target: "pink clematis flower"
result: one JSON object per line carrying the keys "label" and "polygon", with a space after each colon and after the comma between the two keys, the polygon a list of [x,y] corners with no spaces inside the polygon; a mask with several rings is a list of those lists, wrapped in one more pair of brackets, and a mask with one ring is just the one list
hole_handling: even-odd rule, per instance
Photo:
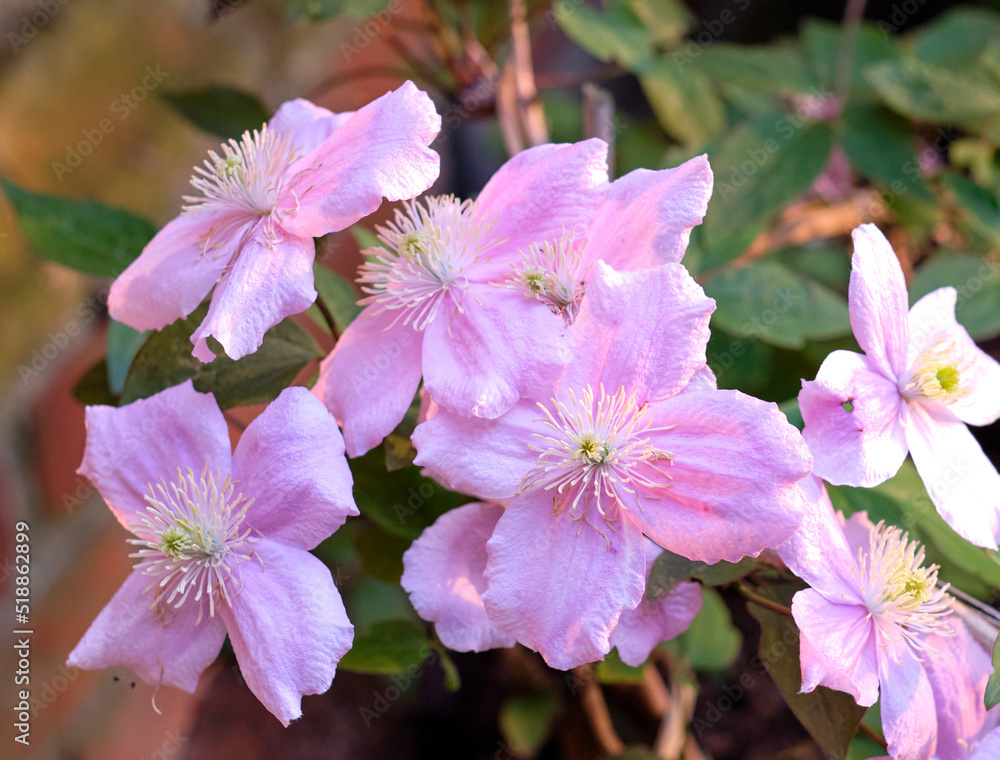
{"label": "pink clematis flower", "polygon": [[822,685],[851,694],[860,705],[869,706],[881,698],[881,717],[890,755],[901,760],[961,760],[969,744],[984,727],[983,690],[991,669],[989,658],[954,614],[946,587],[937,586],[937,565],[923,566],[924,550],[896,527],[872,524],[863,511],[846,520],[835,513],[821,481],[814,476],[802,485],[808,507],[800,531],[776,550],[783,561],[812,587],[795,594],[791,611],[800,630],[802,691],[809,692]]}
{"label": "pink clematis flower", "polygon": [[439,175],[439,156],[427,147],[440,129],[440,118],[427,95],[408,82],[357,111],[336,114],[302,99],[286,102],[262,129],[222,145],[222,156],[211,150],[203,168],[196,166],[191,182],[198,194],[187,198],[183,213],[165,226],[113,284],[108,297],[110,316],[139,330],[158,329],[191,313],[214,288],[208,315],[192,336],[194,356],[206,363],[215,357],[206,340],[212,335],[234,360],[258,350],[267,330],[288,316],[306,310],[317,298],[313,280],[314,238],[343,229],[376,210],[383,199],[409,199],[427,189]]}
{"label": "pink clematis flower", "polygon": [[[506,507],[499,503],[472,503],[445,513],[414,542],[403,556],[404,570],[401,582],[416,610],[424,619],[434,623],[437,635],[446,646],[457,651],[483,651],[494,648],[513,647],[517,638],[496,627],[489,618],[481,596],[487,587],[484,573],[488,560],[487,543]],[[654,601],[643,599],[636,608],[623,611],[610,639],[612,646],[616,646],[623,661],[632,666],[642,665],[659,642],[676,637],[685,631],[701,607],[702,599],[699,583],[683,582]],[[646,580],[656,558],[664,551],[646,538]]]}
{"label": "pink clematis flower", "polygon": [[343,425],[348,454],[355,457],[374,447],[401,421],[422,379],[438,404],[460,414],[494,419],[521,399],[551,386],[569,356],[564,327],[578,312],[595,261],[602,259],[621,269],[647,268],[682,259],[691,229],[703,218],[712,187],[712,174],[704,156],[671,170],[638,170],[611,183],[607,182],[607,145],[598,139],[574,144],[544,145],[523,151],[498,170],[474,202],[438,196],[410,203],[379,233],[385,248],[371,251],[376,257],[362,267],[359,281],[368,295],[361,303],[366,306],[322,365],[315,391]]}
{"label": "pink clematis flower", "polygon": [[955,321],[956,290],[947,286],[926,295],[907,313],[907,293],[901,268],[886,238],[871,224],[855,229],[849,300],[852,328],[864,354],[836,350],[825,359],[814,381],[804,381],[799,401],[805,426],[803,434],[815,457],[815,473],[833,484],[871,487],[896,474],[908,450],[936,508],[953,529],[974,544],[996,549],[1000,525],[1000,476],[965,425],[985,425],[1000,417],[1000,364],[976,347],[964,328]]}
{"label": "pink clematis flower", "polygon": [[301,696],[328,690],[340,659],[352,645],[353,629],[327,567],[308,552],[357,512],[351,491],[352,479],[336,422],[305,388],[289,387],[249,425],[231,454],[227,423],[211,394],[197,393],[189,381],[121,408],[87,407],[87,444],[79,472],[93,482],[121,524],[134,534],[136,567],[69,656],[68,663],[88,670],[126,664],[150,684],[168,684],[193,692],[201,673],[215,660],[228,633],[247,684],[262,703],[285,725],[301,715]]}
{"label": "pink clematis flower", "polygon": [[611,647],[610,637],[623,612],[642,602],[647,568],[644,534],[666,549],[703,562],[734,561],[785,541],[802,518],[796,483],[811,471],[812,461],[804,442],[775,407],[734,391],[717,391],[704,362],[709,320],[714,305],[680,264],[668,264],[654,270],[619,273],[599,261],[572,330],[573,356],[556,385],[534,399],[522,399],[504,415],[494,420],[463,416],[441,409],[415,430],[416,461],[428,474],[455,489],[485,499],[510,500],[488,539],[482,598],[490,622],[541,654],[552,667],[565,669],[601,658]]}

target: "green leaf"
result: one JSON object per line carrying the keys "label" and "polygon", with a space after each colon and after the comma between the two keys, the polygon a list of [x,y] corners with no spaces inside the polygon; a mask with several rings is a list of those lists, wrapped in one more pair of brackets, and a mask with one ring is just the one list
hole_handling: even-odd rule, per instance
{"label": "green leaf", "polygon": [[740,631],[733,626],[729,611],[719,593],[711,588],[703,588],[703,605],[686,632],[662,645],[669,650],[685,655],[693,668],[700,670],[723,670],[731,666],[739,653],[741,641]]}
{"label": "green leaf", "polygon": [[410,547],[411,541],[391,533],[377,525],[370,524],[356,534],[354,543],[360,557],[362,569],[373,577],[388,583],[399,583],[404,568],[402,558],[404,552]]}
{"label": "green leaf", "polygon": [[4,180],[0,181],[16,212],[24,235],[37,255],[89,275],[101,277],[117,277],[140,253],[156,232],[156,228],[149,222],[126,211],[108,206],[96,201],[79,201],[61,197],[33,193]]}
{"label": "green leaf", "polygon": [[809,245],[784,248],[774,252],[773,258],[791,270],[807,276],[840,293],[847,293],[851,269],[851,251],[845,246],[837,246]]}
{"label": "green leaf", "polygon": [[804,423],[797,398],[793,398],[779,404],[779,409],[786,417],[789,423],[796,427],[800,432],[804,427]]}
{"label": "green leaf", "polygon": [[914,52],[917,58],[926,63],[937,64],[961,64],[974,60],[1000,36],[1000,17],[994,12],[984,8],[967,8],[952,9],[918,29],[913,36]]}
{"label": "green leaf", "polygon": [[359,224],[356,224],[349,228],[349,232],[362,252],[370,249],[383,247],[382,243],[374,232]]}
{"label": "green leaf", "polygon": [[[852,101],[858,98],[869,98],[874,94],[871,86],[865,78],[865,70],[875,63],[898,59],[898,48],[894,38],[885,34],[877,25],[865,22],[860,26],[855,42],[850,80]],[[807,19],[802,26],[802,38],[806,53],[820,79],[829,87],[835,83],[837,62],[842,38],[842,26],[838,23],[815,19]]]}
{"label": "green leaf", "polygon": [[391,620],[374,623],[361,629],[356,629],[352,648],[344,655],[339,664],[339,669],[363,673],[392,674],[405,672],[409,668],[419,666],[430,654],[431,649],[422,626],[409,620]]}
{"label": "green leaf", "polygon": [[648,600],[653,601],[672,591],[678,583],[692,577],[695,573],[709,567],[706,563],[689,559],[680,555],[664,550],[656,559],[651,569],[646,588],[646,596]]}
{"label": "green leaf", "polygon": [[997,199],[989,192],[980,187],[968,178],[949,173],[944,176],[946,185],[954,197],[956,204],[975,231],[991,243],[993,247],[1000,246],[1000,208],[998,208]]}
{"label": "green leaf", "polygon": [[[791,710],[817,743],[828,760],[843,760],[865,711],[849,694],[820,686],[810,693],[800,694],[801,674],[798,631],[793,619],[751,603],[747,607],[761,625],[759,656]],[[789,606],[794,588],[783,588],[779,591],[772,587],[764,587],[758,592],[774,601]]]}
{"label": "green leaf", "polygon": [[723,586],[746,576],[755,569],[756,563],[753,558],[745,557],[738,562],[732,563],[723,560],[694,573],[693,577],[708,586]]}
{"label": "green leaf", "polygon": [[411,540],[415,539],[444,512],[474,500],[469,497],[448,491],[434,481],[421,476],[417,467],[411,466],[390,472],[386,471],[384,456],[382,448],[376,448],[364,455],[349,461],[354,479],[354,496],[360,512],[394,535]]}
{"label": "green leaf", "polygon": [[699,70],[682,71],[671,59],[662,57],[638,69],[640,73],[639,79],[646,97],[664,130],[672,137],[694,149],[699,148],[722,133],[725,126],[725,115],[722,101],[715,93],[708,78]]}
{"label": "green leaf", "polygon": [[752,122],[737,127],[724,138],[716,149],[709,152],[716,179],[715,188],[706,219],[706,247],[710,247],[750,226],[759,224],[807,189],[827,165],[833,138],[832,130],[824,123],[804,121],[794,114],[772,112]]}
{"label": "green leaf", "polygon": [[[314,277],[315,285],[318,295],[330,311],[335,325],[341,334],[360,313],[362,308],[357,305],[358,296],[351,283],[341,276],[317,262],[314,266]],[[323,327],[327,327],[326,322],[318,307],[314,304],[308,311],[311,318]]]}
{"label": "green leaf", "polygon": [[107,331],[106,342],[108,381],[109,388],[116,394],[122,394],[128,370],[134,357],[151,333],[151,331],[138,331],[124,324],[111,320]]}
{"label": "green leaf", "polygon": [[514,754],[520,757],[533,757],[549,739],[554,721],[559,711],[558,703],[549,692],[539,691],[529,694],[510,697],[501,706],[498,723],[502,737]]}
{"label": "green leaf", "polygon": [[890,203],[893,197],[909,193],[924,201],[935,202],[934,198],[927,189],[922,179],[918,157],[913,144],[916,134],[910,123],[882,106],[871,104],[849,104],[843,111],[841,144],[853,168],[861,175],[881,183],[890,190],[886,197]]}
{"label": "green leaf", "polygon": [[851,332],[847,305],[843,297],[811,279],[794,273],[777,262],[762,260],[738,269],[726,270],[705,283],[705,293],[716,300],[717,308],[711,319],[728,332],[755,338],[777,346],[796,349],[803,348],[807,340],[836,337]]}
{"label": "green leaf", "polygon": [[108,384],[108,372],[106,360],[102,358],[93,365],[80,376],[73,388],[73,396],[86,406],[99,405],[118,406],[120,397],[112,391]]}
{"label": "green leaf", "polygon": [[260,130],[269,117],[268,111],[254,96],[233,88],[221,86],[214,86],[203,89],[181,92],[164,92],[161,96],[180,113],[196,126],[205,131],[227,140],[232,139],[238,140],[246,131]]}
{"label": "green leaf", "polygon": [[[293,0],[287,5],[286,14],[289,20],[293,22],[301,20],[314,22],[326,20],[344,14],[355,19],[364,19],[391,4],[388,0]],[[395,4],[399,4],[399,0],[395,0]]]}
{"label": "green leaf", "polygon": [[920,267],[914,280],[909,287],[911,305],[929,292],[945,286],[952,286],[957,290],[956,317],[975,340],[983,340],[995,336],[1000,330],[1000,263],[996,263],[988,257],[978,257],[961,254],[939,255]]}
{"label": "green leaf", "polygon": [[796,46],[751,46],[716,42],[697,59],[698,68],[714,79],[752,91],[770,94],[789,93],[820,95],[819,82],[806,65],[802,53]]}
{"label": "green leaf", "polygon": [[659,44],[675,44],[681,41],[694,21],[693,13],[679,0],[630,0],[630,5],[635,13],[650,32],[652,41]]}
{"label": "green leaf", "polygon": [[873,87],[889,106],[911,118],[936,124],[950,124],[974,122],[1000,113],[1000,86],[984,69],[965,66],[950,68],[922,63],[914,58],[879,63],[866,70],[866,76]]}
{"label": "green leaf", "polygon": [[641,683],[644,679],[644,666],[634,667],[627,665],[621,661],[618,650],[614,648],[600,661],[595,664],[595,674],[599,682],[607,684],[632,684]]}
{"label": "green leaf", "polygon": [[126,378],[122,402],[126,403],[146,397],[191,378],[197,391],[214,393],[217,402],[223,409],[242,405],[271,402],[287,387],[308,362],[321,357],[321,351],[311,336],[289,318],[269,330],[264,337],[262,346],[254,353],[235,361],[222,354],[210,363],[204,364],[191,355],[192,347],[190,336],[205,318],[209,305],[203,304],[186,319],[175,322],[149,338],[136,355]]}
{"label": "green leaf", "polygon": [[628,68],[650,58],[652,54],[652,37],[650,31],[627,0],[613,0],[604,12],[575,0],[561,0],[553,6],[553,15],[565,33],[575,42],[591,54],[604,61],[615,61]]}
{"label": "green leaf", "polygon": [[993,647],[991,665],[992,663],[993,671],[988,680],[984,696],[984,702],[987,709],[991,709],[998,704],[1000,704],[1000,638],[998,638]]}

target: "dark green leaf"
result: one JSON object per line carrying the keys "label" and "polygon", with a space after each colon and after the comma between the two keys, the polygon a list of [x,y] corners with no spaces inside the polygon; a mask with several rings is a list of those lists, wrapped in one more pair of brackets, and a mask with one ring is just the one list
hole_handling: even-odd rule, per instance
{"label": "dark green leaf", "polygon": [[344,655],[339,664],[339,669],[364,673],[391,674],[404,672],[409,668],[418,666],[429,656],[431,649],[421,625],[408,620],[391,620],[374,623],[364,628],[356,630],[352,648]]}
{"label": "dark green leaf", "polygon": [[373,577],[388,583],[399,583],[403,570],[402,554],[409,548],[411,541],[390,533],[377,525],[369,525],[355,535],[355,546],[358,552],[363,570]]}
{"label": "dark green leaf", "polygon": [[738,269],[727,270],[708,281],[705,286],[706,293],[717,301],[717,308],[712,320],[731,334],[739,334],[787,348],[803,348],[807,339],[829,338],[849,333],[850,327],[847,305],[843,297],[809,278],[793,273],[777,262],[762,260]]}
{"label": "dark green leaf", "polygon": [[708,567],[706,563],[692,560],[677,554],[664,550],[656,559],[650,571],[646,589],[646,596],[650,601],[654,601],[664,595],[671,592],[678,583],[691,577],[696,573]]}
{"label": "dark green leaf", "polygon": [[[314,264],[314,277],[315,285],[318,295],[330,311],[337,329],[341,334],[358,315],[361,311],[361,307],[357,305],[359,297],[351,284],[341,276],[318,263]],[[320,325],[326,329],[326,322],[315,303],[308,311],[309,315]]]}
{"label": "dark green leaf", "polygon": [[126,211],[110,207],[95,201],[77,201],[66,198],[32,193],[6,181],[0,181],[17,214],[24,235],[37,255],[89,275],[101,277],[116,277],[136,258],[157,230],[151,223]]}
{"label": "dark green leaf", "polygon": [[607,10],[601,11],[591,6],[570,0],[561,0],[553,6],[554,17],[567,35],[574,41],[597,58],[606,61],[616,61],[628,68],[650,58],[652,53],[652,39],[650,31],[639,16],[626,0],[612,0]]}
{"label": "dark green leaf", "polygon": [[697,59],[696,67],[714,79],[749,90],[771,94],[778,93],[797,93],[818,96],[822,94],[818,79],[812,75],[805,63],[801,51],[794,47],[748,46],[716,42]]}
{"label": "dark green leaf", "polygon": [[851,269],[851,251],[845,246],[822,246],[811,245],[785,248],[775,252],[773,256],[777,261],[793,271],[807,276],[840,293],[847,293]]}
{"label": "dark green leaf", "polygon": [[973,68],[963,65],[955,68],[926,64],[913,58],[876,64],[866,70],[866,76],[876,91],[892,108],[909,117],[937,124],[959,124],[977,121],[1000,113],[1000,85],[982,68]]}
{"label": "dark green leaf", "polygon": [[996,199],[991,193],[975,184],[971,179],[949,173],[945,175],[945,183],[951,192],[956,203],[976,232],[991,243],[993,247],[1000,246],[1000,210]]}
{"label": "dark green leaf", "polygon": [[708,586],[722,586],[744,577],[755,569],[756,563],[753,558],[746,557],[735,563],[723,561],[708,566],[703,570],[695,572],[693,577]]}
{"label": "dark green leaf", "polygon": [[993,645],[991,665],[992,663],[993,671],[988,680],[984,696],[984,702],[987,709],[991,709],[1000,703],[1000,637]]}
{"label": "dark green leaf", "polygon": [[682,71],[672,60],[664,57],[641,67],[639,76],[643,90],[661,125],[669,135],[693,149],[699,148],[722,133],[725,126],[724,108],[722,102],[713,90],[707,77],[699,70]]}
{"label": "dark green leaf", "polygon": [[77,381],[73,389],[73,394],[75,398],[85,405],[101,405],[118,406],[119,398],[108,386],[108,371],[105,359],[101,359],[84,372]]}
{"label": "dark green leaf", "polygon": [[989,338],[1000,332],[1000,266],[987,257],[982,258],[961,254],[951,255],[939,255],[921,267],[909,289],[911,305],[929,292],[944,286],[952,286],[957,290],[956,317],[974,339],[981,340]]}
{"label": "dark green leaf", "polygon": [[692,667],[698,670],[723,670],[731,666],[740,651],[741,638],[740,631],[733,626],[729,611],[720,595],[712,588],[703,588],[703,606],[687,631],[676,638],[667,642],[663,645],[670,650],[685,655]]}
{"label": "dark green leaf", "polygon": [[716,242],[710,247],[704,249],[700,267],[707,272],[728,263],[743,254],[764,228],[763,223],[749,226],[737,231],[731,236],[723,240]]}
{"label": "dark green leaf", "polygon": [[302,20],[311,21],[323,21],[344,14],[355,19],[363,19],[381,10],[389,5],[391,10],[397,5],[401,5],[400,0],[395,0],[391,3],[387,0],[291,0],[286,11],[289,20],[294,21]]}
{"label": "dark green leaf", "polygon": [[798,398],[794,398],[779,404],[779,410],[786,415],[787,421],[801,431],[804,427],[804,422],[798,402]]}
{"label": "dark green leaf", "polygon": [[181,92],[163,92],[162,97],[191,122],[202,130],[225,139],[239,139],[246,131],[259,130],[269,117],[267,109],[253,95],[228,87],[214,86],[203,89]]}
{"label": "dark green leaf", "polygon": [[205,365],[191,355],[192,347],[190,336],[204,319],[207,312],[207,304],[203,304],[186,319],[175,322],[149,338],[135,356],[125,382],[123,404],[146,397],[191,378],[197,391],[213,393],[221,408],[268,402],[277,397],[292,381],[308,362],[321,357],[321,351],[309,334],[288,318],[266,332],[261,348],[236,362],[223,354]]}
{"label": "dark green leaf", "polygon": [[[820,686],[810,693],[800,694],[801,678],[798,631],[792,619],[749,602],[748,609],[761,625],[761,634],[759,654],[761,660],[794,714],[815,740],[828,760],[844,760],[850,743],[865,712],[849,694]],[[773,600],[785,605],[790,603],[792,589],[776,591],[771,587],[764,587],[759,592]]]}
{"label": "dark green leaf", "polygon": [[1000,36],[1000,17],[994,12],[985,8],[966,8],[954,8],[921,27],[914,35],[914,51],[917,58],[926,63],[961,64],[975,59]]}
{"label": "dark green leaf", "polygon": [[559,712],[558,702],[548,692],[540,691],[529,694],[511,697],[506,700],[501,707],[498,719],[498,723],[502,737],[516,756],[533,757],[549,738],[554,720]]}
{"label": "dark green leaf", "polygon": [[[871,97],[873,92],[864,75],[866,69],[875,63],[897,59],[898,53],[896,41],[875,24],[865,23],[859,28],[854,47],[850,80],[852,100]],[[837,62],[842,40],[842,24],[816,19],[808,19],[803,23],[802,37],[806,53],[819,77],[829,88],[835,84]]]}
{"label": "dark green leaf", "polygon": [[135,355],[152,332],[150,331],[141,332],[112,319],[109,324],[106,339],[107,362],[108,372],[108,385],[113,392],[118,394],[122,393],[128,370]]}

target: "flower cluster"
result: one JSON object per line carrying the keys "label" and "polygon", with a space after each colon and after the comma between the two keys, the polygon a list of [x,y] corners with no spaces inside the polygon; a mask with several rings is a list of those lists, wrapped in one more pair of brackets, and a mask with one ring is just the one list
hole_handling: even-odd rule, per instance
{"label": "flower cluster", "polygon": [[[211,361],[210,335],[233,360],[257,350],[267,329],[313,303],[314,237],[352,225],[388,199],[405,201],[382,227],[358,278],[364,308],[323,362],[314,389],[288,388],[230,446],[228,426],[215,400],[188,382],[124,407],[89,407],[87,446],[80,472],[92,480],[132,539],[134,571],[69,657],[81,668],[128,664],[145,680],[192,690],[228,634],[250,689],[285,724],[301,714],[301,696],[327,690],[354,632],[327,568],[308,552],[357,512],[346,458],[370,451],[398,426],[422,387],[421,421],[412,435],[418,467],[446,487],[479,500],[442,514],[406,551],[401,586],[444,644],[460,652],[525,645],[560,670],[599,660],[615,647],[625,664],[641,665],[660,642],[683,633],[701,607],[701,585],[684,580],[657,596],[646,592],[652,568],[663,551],[708,564],[758,556],[769,547],[810,587],[797,592],[791,610],[800,635],[803,692],[821,685],[848,693],[866,707],[880,700],[889,754],[907,760],[993,756],[995,719],[980,704],[990,661],[955,614],[953,600],[919,545],[896,526],[835,514],[822,481],[870,487],[894,475],[909,450],[938,510],[956,531],[977,545],[995,548],[1000,537],[1000,478],[965,427],[1000,417],[1000,365],[976,347],[954,317],[955,291],[935,290],[908,311],[902,272],[882,234],[869,224],[855,230],[850,319],[863,354],[834,351],[800,393],[803,434],[772,404],[718,386],[705,358],[714,303],[681,263],[692,231],[706,211],[714,179],[705,156],[664,171],[639,170],[610,182],[605,144],[598,140],[529,148],[503,164],[476,199],[419,195],[437,178],[438,157],[429,147],[441,123],[428,97],[409,83],[354,113],[334,114],[300,100],[284,104],[269,123],[212,153],[191,181],[197,193],[114,284],[109,300],[112,316],[139,329],[159,329],[211,298],[207,316],[192,336],[194,357]],[[972,474],[957,483],[943,481],[943,470],[956,459]],[[372,373],[372,356],[393,356]]]}

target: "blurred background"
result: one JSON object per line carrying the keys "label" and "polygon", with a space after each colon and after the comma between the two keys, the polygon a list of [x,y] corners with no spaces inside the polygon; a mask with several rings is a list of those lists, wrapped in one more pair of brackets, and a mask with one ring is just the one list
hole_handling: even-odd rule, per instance
{"label": "blurred background", "polygon": [[[718,303],[708,357],[721,382],[778,403],[794,418],[797,389],[831,349],[852,346],[845,301],[852,227],[877,221],[900,254],[914,298],[946,283],[960,287],[960,321],[995,356],[1000,325],[1000,164],[1000,15],[997,3],[963,4],[923,0],[784,3],[773,0],[635,0],[540,2],[407,0],[0,0],[0,179],[34,193],[100,201],[162,225],[177,214],[192,170],[220,140],[261,122],[286,99],[305,96],[336,112],[356,109],[410,77],[433,97],[445,122],[435,146],[444,159],[437,191],[473,196],[509,154],[534,143],[601,136],[614,142],[614,172],[667,167],[707,150],[717,177],[715,199],[685,261]],[[686,699],[688,715],[704,722],[680,744],[684,758],[821,758],[773,685],[749,664],[758,646],[756,623],[722,592],[701,632],[662,656],[685,649],[694,668],[685,688],[621,666],[596,674],[553,675],[536,656],[521,649],[475,656],[423,652],[404,676],[339,673],[329,694],[304,699],[305,718],[284,731],[245,688],[229,651],[203,677],[196,695],[147,686],[126,669],[83,673],[63,666],[66,656],[130,570],[124,534],[88,483],[75,474],[84,444],[83,399],[96,397],[78,382],[108,349],[106,294],[110,280],[86,276],[34,254],[7,198],[0,201],[0,542],[3,610],[10,609],[12,527],[18,519],[31,524],[33,711],[30,749],[6,744],[3,757],[60,758],[590,758],[611,754],[591,703],[601,699],[624,743],[655,743],[669,700]],[[413,536],[371,516],[321,549],[348,600],[348,612],[359,627],[415,618],[398,584],[398,558]],[[985,601],[995,601],[996,572],[943,547],[930,547],[932,558],[953,571],[953,583]],[[355,229],[326,237],[318,250],[323,266],[352,280],[367,233]],[[897,482],[882,496],[916,534],[938,530],[927,510],[906,511],[916,497]],[[371,499],[402,503],[421,485],[413,474],[379,485],[358,478]],[[791,315],[769,324],[766,310],[784,287],[798,294]],[[381,542],[395,551],[388,564],[374,566],[364,547]],[[746,697],[721,710],[719,699],[746,675]],[[233,410],[234,438],[260,407]],[[14,667],[8,646],[0,658],[6,695]],[[997,431],[985,430],[980,439],[997,462]],[[299,321],[328,350],[324,333],[304,316]],[[840,509],[860,508],[847,491],[833,498]],[[304,383],[316,372],[314,361],[299,373]]]}

